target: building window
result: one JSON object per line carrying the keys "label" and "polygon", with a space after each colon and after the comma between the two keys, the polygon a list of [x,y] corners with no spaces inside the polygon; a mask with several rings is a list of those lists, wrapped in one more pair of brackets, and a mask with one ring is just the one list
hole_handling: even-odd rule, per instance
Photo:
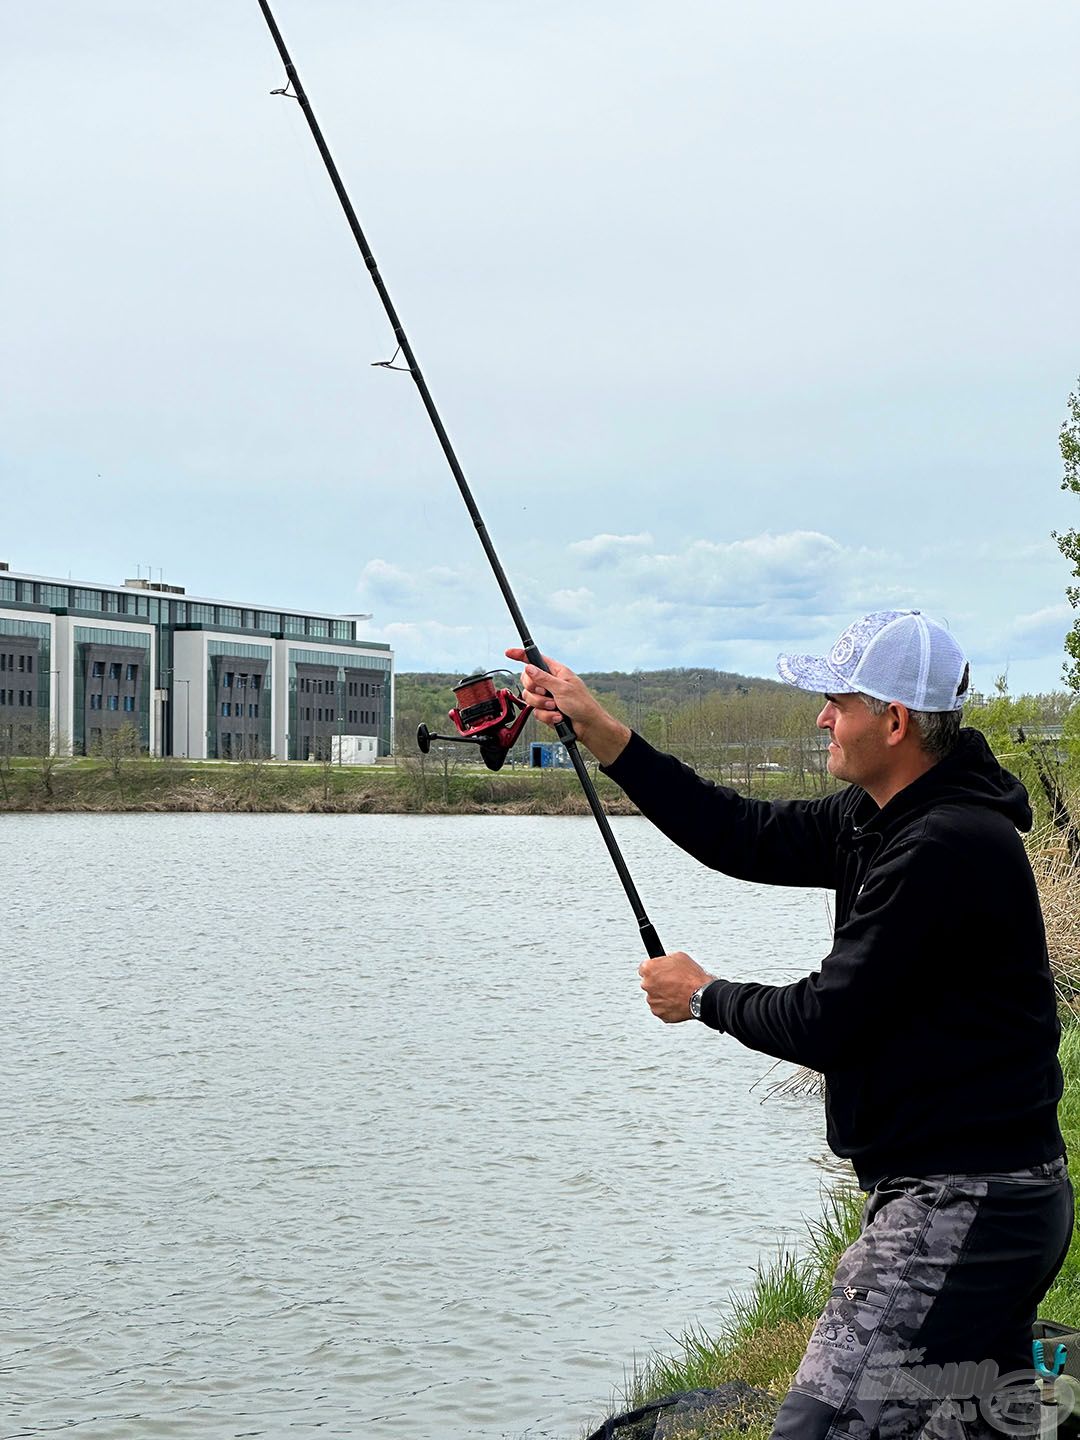
{"label": "building window", "polygon": [[100,710],[102,707],[102,697],[100,693],[90,695],[90,708],[93,710]]}
{"label": "building window", "polygon": [[108,704],[107,708],[111,711],[118,711],[119,707],[119,697],[116,695],[112,695],[108,697]]}
{"label": "building window", "polygon": [[33,654],[28,654],[26,658],[26,669],[28,673],[33,673],[33,661],[34,659]]}
{"label": "building window", "polygon": [[233,672],[225,672],[222,683],[223,688],[231,688],[233,683]]}
{"label": "building window", "polygon": [[251,688],[257,691],[260,687],[260,677],[257,675],[252,675],[251,680]]}
{"label": "building window", "polygon": [[231,702],[223,702],[221,706],[221,715],[224,717],[231,717]]}
{"label": "building window", "polygon": [[135,700],[133,696],[125,696],[123,708],[125,712],[134,712],[135,706]]}
{"label": "building window", "polygon": [[136,664],[130,663],[126,667],[126,678],[128,682],[136,681],[138,668]]}
{"label": "building window", "polygon": [[94,661],[92,665],[92,678],[103,678],[104,674],[104,663],[100,661]]}
{"label": "building window", "polygon": [[248,709],[248,714],[249,718],[258,718],[258,706],[249,702]]}
{"label": "building window", "polygon": [[244,673],[237,676],[237,686],[240,688],[247,688],[248,675]]}
{"label": "building window", "polygon": [[109,665],[109,679],[119,681],[121,677],[121,662],[111,662]]}
{"label": "building window", "polygon": [[241,628],[242,615],[239,609],[221,606],[218,610],[218,624],[224,626],[236,628]]}

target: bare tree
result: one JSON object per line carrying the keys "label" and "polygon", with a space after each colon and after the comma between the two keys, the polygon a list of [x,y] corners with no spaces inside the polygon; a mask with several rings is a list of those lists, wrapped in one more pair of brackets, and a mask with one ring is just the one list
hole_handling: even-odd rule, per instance
{"label": "bare tree", "polygon": [[138,758],[142,752],[141,737],[138,729],[135,725],[128,723],[117,728],[104,730],[93,752],[109,764],[115,781],[119,784],[121,780],[123,767],[126,762]]}
{"label": "bare tree", "polygon": [[54,728],[44,719],[30,727],[29,748],[28,752],[32,758],[46,798],[53,799],[53,777],[56,766],[67,754],[66,740],[58,728]]}

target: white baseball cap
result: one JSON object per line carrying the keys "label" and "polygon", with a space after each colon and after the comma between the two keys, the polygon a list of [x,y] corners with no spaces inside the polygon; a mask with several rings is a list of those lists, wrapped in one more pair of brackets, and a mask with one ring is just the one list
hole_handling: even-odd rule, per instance
{"label": "white baseball cap", "polygon": [[967,685],[968,662],[948,627],[915,611],[886,610],[869,614],[847,626],[826,657],[781,654],[776,665],[782,680],[799,688],[825,694],[862,693],[882,701],[900,703],[915,711],[946,712],[962,709]]}

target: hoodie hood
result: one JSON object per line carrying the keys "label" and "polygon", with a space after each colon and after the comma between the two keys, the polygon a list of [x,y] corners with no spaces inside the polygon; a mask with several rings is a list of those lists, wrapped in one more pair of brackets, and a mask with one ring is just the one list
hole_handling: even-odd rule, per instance
{"label": "hoodie hood", "polygon": [[1001,766],[981,732],[972,728],[962,728],[955,748],[943,759],[892,798],[876,815],[868,814],[868,809],[877,809],[869,796],[863,796],[858,806],[858,816],[871,828],[876,829],[916,810],[954,802],[981,806],[1001,812],[1018,831],[1027,832],[1032,828],[1033,817],[1027,790],[1019,779]]}

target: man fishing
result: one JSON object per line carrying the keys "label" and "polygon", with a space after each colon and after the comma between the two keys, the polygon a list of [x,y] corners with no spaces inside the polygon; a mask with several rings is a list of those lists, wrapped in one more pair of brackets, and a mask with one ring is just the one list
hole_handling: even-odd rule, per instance
{"label": "man fishing", "polygon": [[826,657],[781,655],[777,669],[787,683],[825,696],[816,725],[829,732],[828,770],[848,786],[817,800],[764,802],[705,780],[609,715],[572,670],[550,660],[551,673],[526,665],[523,696],[547,725],[569,716],[581,741],[654,825],[703,864],[744,880],[835,891],[834,943],[816,971],[791,985],[775,986],[726,978],[740,957],[716,956],[708,971],[682,951],[646,960],[638,971],[651,1011],[666,1024],[696,1020],[765,1054],[818,1070],[825,1077],[828,1144],[851,1162],[867,1198],[860,1235],[839,1261],[834,1286],[776,1422],[773,1440],[818,1440],[1023,1433],[1005,1419],[996,1377],[1030,1371],[1032,1327],[1038,1305],[1065,1259],[1074,1209],[1056,1113],[1063,1082],[1056,1055],[1060,1031],[1036,885],[1018,831],[1031,829],[1032,816],[1024,786],[998,764],[980,733],[960,726],[969,667],[950,630],[915,611],[880,611],[851,623]]}

